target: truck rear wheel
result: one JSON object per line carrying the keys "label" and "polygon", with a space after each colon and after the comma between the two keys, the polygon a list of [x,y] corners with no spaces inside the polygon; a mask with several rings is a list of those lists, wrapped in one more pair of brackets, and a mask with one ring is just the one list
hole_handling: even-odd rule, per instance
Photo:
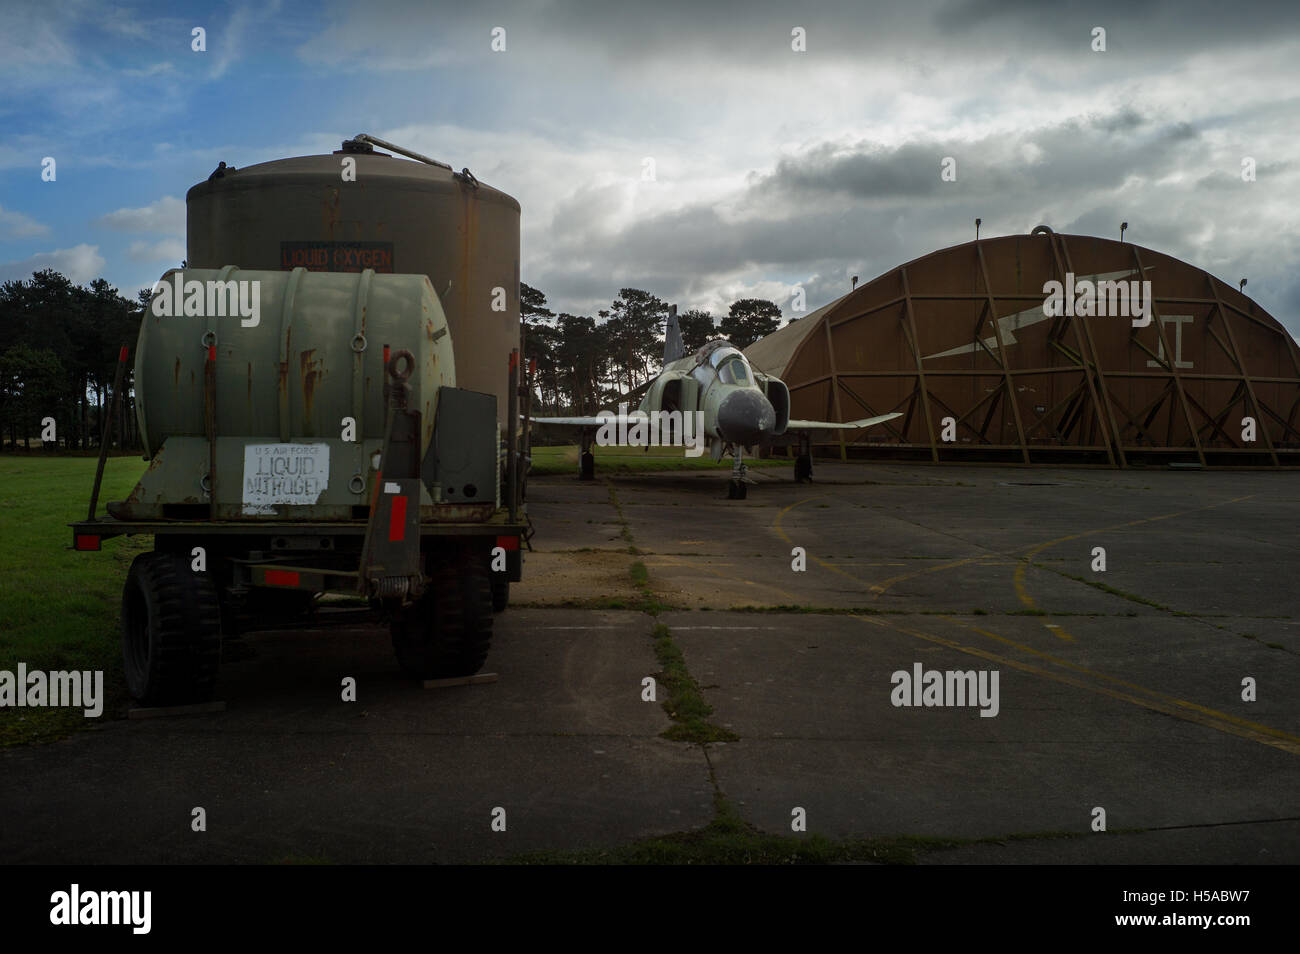
{"label": "truck rear wheel", "polygon": [[402,671],[410,677],[420,679],[452,678],[473,675],[482,668],[490,647],[493,623],[493,596],[488,566],[483,560],[463,559],[448,562],[436,570],[425,595],[392,624],[391,630],[395,652]]}
{"label": "truck rear wheel", "polygon": [[221,630],[219,599],[211,575],[192,571],[187,555],[153,552],[137,556],[130,567],[123,593],[121,620],[125,674],[130,694],[145,705],[176,705],[206,701],[213,691],[220,662]]}
{"label": "truck rear wheel", "polygon": [[491,584],[492,608],[494,612],[501,612],[508,608],[510,587],[510,581],[505,579],[497,579],[502,574],[494,574]]}

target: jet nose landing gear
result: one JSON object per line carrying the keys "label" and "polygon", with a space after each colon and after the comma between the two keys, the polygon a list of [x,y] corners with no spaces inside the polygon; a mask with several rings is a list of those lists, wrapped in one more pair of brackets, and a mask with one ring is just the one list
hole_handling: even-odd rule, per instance
{"label": "jet nose landing gear", "polygon": [[728,499],[746,499],[747,493],[747,466],[743,462],[743,447],[737,446],[734,453],[732,474],[728,486]]}

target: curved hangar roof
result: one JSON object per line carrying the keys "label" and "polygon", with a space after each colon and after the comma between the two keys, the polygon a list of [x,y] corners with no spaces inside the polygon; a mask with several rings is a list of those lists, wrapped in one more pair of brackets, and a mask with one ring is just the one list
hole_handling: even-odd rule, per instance
{"label": "curved hangar roof", "polygon": [[[1040,227],[1036,234],[1000,236],[942,249],[894,269],[745,349],[755,367],[782,376],[792,391],[792,416],[843,421],[901,410],[905,416],[834,445],[844,454],[952,461],[997,460],[1027,463],[1097,463],[1115,466],[1168,462],[1210,465],[1300,466],[1300,348],[1283,327],[1246,295],[1195,266],[1147,248],[1092,236],[1053,234]],[[1076,294],[1084,294],[1085,282],[1108,284],[1090,314],[1055,314],[1057,301],[1045,303],[1045,282],[1060,282],[1065,300],[1072,275]],[[1150,281],[1150,302],[1142,294],[1142,281]],[[1121,300],[1125,291],[1138,292],[1132,301]]]}

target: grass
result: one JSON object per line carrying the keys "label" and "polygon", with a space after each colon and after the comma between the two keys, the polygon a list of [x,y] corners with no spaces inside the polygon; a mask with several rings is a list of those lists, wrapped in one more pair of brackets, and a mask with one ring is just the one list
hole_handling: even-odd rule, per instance
{"label": "grass", "polygon": [[610,848],[539,852],[517,856],[506,863],[531,865],[536,864],[639,865],[660,864],[695,865],[800,865],[862,862],[895,865],[915,865],[924,854],[976,845],[1004,845],[1011,842],[1097,837],[1090,833],[1062,832],[1039,832],[973,839],[910,836],[833,840],[819,834],[772,834],[763,832],[745,821],[724,795],[714,793],[715,816],[709,824],[698,830],[641,840]]}
{"label": "grass", "polygon": [[[732,461],[728,456],[716,462],[707,453],[695,458],[686,457],[681,447],[658,447],[642,448],[620,447],[596,447],[594,451],[597,475],[613,473],[622,474],[682,470],[731,470]],[[577,475],[579,450],[577,445],[535,446],[531,448],[532,463],[530,475]],[[766,460],[746,457],[745,462],[749,467],[782,466],[793,466],[792,460],[776,458]]]}
{"label": "grass", "polygon": [[[699,744],[734,741],[740,738],[728,730],[714,725],[706,721],[713,710],[703,697],[698,683],[690,673],[683,654],[672,638],[670,628],[658,622],[652,633],[656,657],[663,668],[657,678],[666,693],[662,706],[674,724],[660,735],[665,739]],[[651,587],[648,570],[642,561],[636,560],[629,567],[629,576],[638,593],[638,601],[631,607],[654,617],[671,607],[660,600]],[[630,553],[636,555],[638,551],[634,545],[630,526],[624,514],[614,485],[606,480],[610,503],[614,508]]]}
{"label": "grass", "polygon": [[[66,523],[85,518],[97,460],[92,457],[0,456],[0,596],[0,669],[14,672],[20,661],[30,670],[105,670],[105,717],[127,699],[121,664],[118,619],[122,586],[132,558],[150,548],[149,538],[119,538],[106,542],[101,552],[77,552],[70,549],[72,534]],[[49,741],[96,722],[86,719],[79,708],[0,708],[0,746]],[[147,465],[136,456],[108,458],[100,499],[100,513],[105,501],[123,499],[132,488]]]}
{"label": "grass", "polygon": [[669,627],[658,623],[653,632],[655,654],[662,667],[659,680],[667,694],[661,705],[675,724],[661,734],[665,739],[701,744],[738,741],[739,737],[727,729],[712,724],[707,721],[714,710],[703,698],[699,685],[687,668],[683,654],[673,641]]}
{"label": "grass", "polygon": [[1044,564],[1026,560],[1029,565],[1048,570],[1061,576],[1084,584],[1111,595],[1160,610],[1175,615],[1195,615],[1178,612],[1170,607],[1142,596],[1125,591],[1098,580],[1066,572],[1060,568],[1048,566]]}

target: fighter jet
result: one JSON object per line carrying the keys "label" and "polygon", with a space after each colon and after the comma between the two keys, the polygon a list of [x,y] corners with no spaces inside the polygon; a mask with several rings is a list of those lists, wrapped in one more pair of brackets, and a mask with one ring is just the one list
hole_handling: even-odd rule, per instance
{"label": "fighter jet", "polygon": [[747,487],[746,450],[772,443],[772,438],[795,435],[799,450],[795,463],[795,481],[812,480],[811,432],[866,428],[902,416],[897,412],[845,423],[790,419],[790,392],[782,379],[754,370],[743,353],[725,338],[715,338],[690,355],[686,353],[675,308],[671,306],[666,324],[663,371],[651,382],[635,412],[615,414],[606,411],[595,417],[532,417],[533,423],[576,426],[582,429],[579,477],[586,480],[594,478],[593,429],[602,429],[605,434],[626,434],[642,421],[652,426],[642,430],[642,439],[626,441],[634,446],[660,441],[643,439],[646,431],[658,437],[660,421],[681,431],[674,431],[672,443],[687,443],[703,449],[705,442],[715,462],[730,452],[734,461],[728,489],[728,499],[745,499]]}

